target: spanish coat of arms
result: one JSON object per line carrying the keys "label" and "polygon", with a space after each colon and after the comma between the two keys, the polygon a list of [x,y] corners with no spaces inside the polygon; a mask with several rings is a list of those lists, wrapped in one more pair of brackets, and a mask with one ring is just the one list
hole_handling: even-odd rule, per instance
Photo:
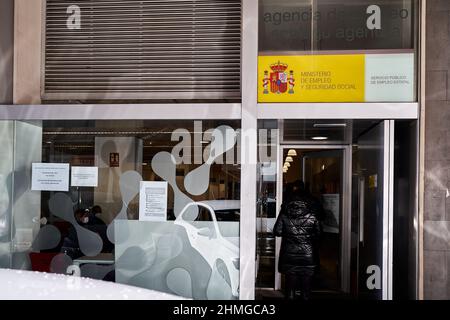
{"label": "spanish coat of arms", "polygon": [[285,71],[287,70],[289,65],[279,62],[270,66],[271,69],[270,78],[268,70],[264,71],[263,86],[264,89],[263,94],[269,94],[269,83],[270,85],[270,92],[276,94],[282,94],[288,92],[288,94],[293,94],[294,92],[295,81],[294,76],[294,71],[290,69],[289,73]]}

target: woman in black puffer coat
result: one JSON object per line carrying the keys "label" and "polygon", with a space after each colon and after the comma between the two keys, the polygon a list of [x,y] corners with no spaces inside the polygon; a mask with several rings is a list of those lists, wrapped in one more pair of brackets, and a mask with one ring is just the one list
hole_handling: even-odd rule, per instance
{"label": "woman in black puffer coat", "polygon": [[317,265],[317,243],[320,236],[320,224],[318,218],[321,209],[318,203],[311,197],[306,194],[303,182],[298,181],[295,185],[292,194],[282,208],[274,227],[274,235],[282,238],[278,268],[280,273],[285,274],[285,288],[286,292],[285,296],[289,299],[296,298],[296,291],[300,290],[299,298],[303,300],[308,300],[310,295],[312,279]]}

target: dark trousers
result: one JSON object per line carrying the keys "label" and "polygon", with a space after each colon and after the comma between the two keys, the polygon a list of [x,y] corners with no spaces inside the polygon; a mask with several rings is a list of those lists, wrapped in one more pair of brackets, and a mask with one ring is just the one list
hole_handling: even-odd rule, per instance
{"label": "dark trousers", "polygon": [[296,300],[302,300],[306,301],[310,299],[310,296],[314,272],[311,270],[305,270],[304,272],[297,274],[285,274],[285,298],[291,300],[295,299]]}

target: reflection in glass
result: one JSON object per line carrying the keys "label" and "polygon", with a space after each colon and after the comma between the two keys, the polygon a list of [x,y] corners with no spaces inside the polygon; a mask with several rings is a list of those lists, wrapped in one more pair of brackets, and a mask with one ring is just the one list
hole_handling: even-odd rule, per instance
{"label": "reflection in glass", "polygon": [[373,50],[412,49],[416,47],[415,29],[417,28],[417,0],[386,0],[374,2],[370,0],[343,0],[260,0],[259,23],[259,49],[260,53],[275,51],[279,52],[329,50]]}
{"label": "reflection in glass", "polygon": [[[45,121],[37,124],[23,124],[23,132],[39,140],[37,151],[23,158],[24,166],[15,174],[16,196],[31,197],[36,201],[29,203],[32,213],[16,206],[17,221],[24,221],[15,228],[16,258],[13,268],[75,275],[122,283],[197,299],[237,299],[239,295],[239,247],[240,193],[239,138],[239,121]],[[78,176],[88,175],[85,185],[72,182],[67,192],[30,191],[31,163],[65,163],[73,167],[90,169]],[[139,221],[140,210],[151,202],[140,203],[141,185],[143,181],[164,181],[168,182],[167,211],[157,221]],[[7,189],[12,163],[0,173],[0,188]],[[0,227],[4,217],[8,217],[9,200],[0,198]],[[9,268],[9,261],[2,261],[11,254],[10,250],[3,250],[3,239],[0,234],[0,264]],[[98,177],[91,177],[87,172],[98,172]],[[14,142],[25,146],[24,140]],[[12,148],[9,152],[12,158],[14,154]],[[0,229],[6,235],[7,229]],[[14,141],[10,135],[11,146]],[[28,228],[28,224],[37,230]],[[8,191],[1,194],[8,196]]]}

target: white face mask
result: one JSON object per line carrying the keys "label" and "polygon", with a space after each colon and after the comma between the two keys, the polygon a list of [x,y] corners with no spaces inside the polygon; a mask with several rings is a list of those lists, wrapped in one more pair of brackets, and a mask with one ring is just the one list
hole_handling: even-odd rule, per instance
{"label": "white face mask", "polygon": [[87,223],[89,222],[89,218],[87,217],[85,217],[81,219],[82,223],[86,224]]}

